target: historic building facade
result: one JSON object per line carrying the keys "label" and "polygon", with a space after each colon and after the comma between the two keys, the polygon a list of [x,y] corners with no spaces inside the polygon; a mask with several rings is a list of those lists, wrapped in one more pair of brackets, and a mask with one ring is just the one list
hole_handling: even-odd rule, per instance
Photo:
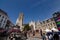
{"label": "historic building facade", "polygon": [[[41,30],[52,29],[54,26],[56,28],[57,27],[55,22],[54,19],[55,18],[50,18],[48,19],[43,21],[39,21],[39,20],[36,22],[31,21],[29,24],[29,25],[33,28],[31,29],[38,30],[43,29]],[[33,26],[31,26],[31,25],[32,25]]]}
{"label": "historic building facade", "polygon": [[52,29],[54,26],[56,28],[57,27],[55,22],[54,19],[55,18],[51,18],[49,19],[48,19],[44,21],[40,22],[41,28],[41,29],[45,30],[46,29]]}
{"label": "historic building facade", "polygon": [[0,9],[0,27],[6,28],[5,27],[5,26],[7,22],[8,18],[7,13]]}
{"label": "historic building facade", "polygon": [[[0,28],[8,28],[14,25],[10,20],[7,14],[5,11],[3,11],[2,9],[0,9]],[[10,24],[8,25],[8,24]],[[9,23],[8,23],[9,22]]]}

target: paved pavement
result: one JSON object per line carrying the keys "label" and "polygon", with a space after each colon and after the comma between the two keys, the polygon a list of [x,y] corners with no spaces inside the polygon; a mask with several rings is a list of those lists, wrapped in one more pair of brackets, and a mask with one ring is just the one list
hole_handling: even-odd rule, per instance
{"label": "paved pavement", "polygon": [[29,38],[26,40],[41,40],[43,39],[37,38]]}
{"label": "paved pavement", "polygon": [[42,40],[41,37],[41,35],[37,33],[36,32],[35,36],[31,36],[33,35],[31,33],[30,38],[29,36],[27,40]]}

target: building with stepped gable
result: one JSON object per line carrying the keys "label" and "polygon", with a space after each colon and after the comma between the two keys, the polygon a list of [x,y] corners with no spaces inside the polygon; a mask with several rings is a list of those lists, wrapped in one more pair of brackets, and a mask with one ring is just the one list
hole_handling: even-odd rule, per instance
{"label": "building with stepped gable", "polygon": [[35,30],[35,23],[36,22],[33,21],[29,22],[29,24],[30,28],[31,26],[31,30]]}

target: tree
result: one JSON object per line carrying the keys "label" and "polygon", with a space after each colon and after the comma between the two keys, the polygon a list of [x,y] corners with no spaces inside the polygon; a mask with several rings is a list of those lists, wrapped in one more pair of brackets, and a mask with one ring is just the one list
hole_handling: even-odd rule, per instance
{"label": "tree", "polygon": [[29,24],[26,24],[23,29],[23,31],[26,30],[28,31],[31,30],[31,26],[30,28]]}

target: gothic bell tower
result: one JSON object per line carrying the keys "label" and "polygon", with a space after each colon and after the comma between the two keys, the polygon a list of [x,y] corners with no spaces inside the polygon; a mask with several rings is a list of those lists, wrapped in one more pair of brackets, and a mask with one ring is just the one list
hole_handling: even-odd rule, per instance
{"label": "gothic bell tower", "polygon": [[23,13],[20,13],[18,19],[17,17],[16,25],[20,26],[20,30],[22,30],[23,26],[23,17],[24,17]]}

